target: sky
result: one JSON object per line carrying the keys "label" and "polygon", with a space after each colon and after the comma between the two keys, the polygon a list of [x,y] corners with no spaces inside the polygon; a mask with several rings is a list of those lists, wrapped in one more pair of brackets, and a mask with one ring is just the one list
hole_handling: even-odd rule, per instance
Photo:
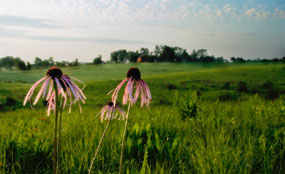
{"label": "sky", "polygon": [[72,61],[76,58],[81,62],[91,62],[97,55],[102,55],[103,60],[109,60],[111,51],[122,49],[130,51],[135,51],[143,47],[153,51],[155,45],[165,45],[176,46],[186,49],[190,54],[193,49],[199,49],[203,48],[208,50],[209,55],[222,56],[228,59],[232,57],[243,57],[247,59],[285,57],[285,0],[279,0],[24,0],[0,0],[0,57],[9,56],[19,57],[26,61],[33,62],[35,57],[47,58],[52,57],[57,61],[65,60]]}

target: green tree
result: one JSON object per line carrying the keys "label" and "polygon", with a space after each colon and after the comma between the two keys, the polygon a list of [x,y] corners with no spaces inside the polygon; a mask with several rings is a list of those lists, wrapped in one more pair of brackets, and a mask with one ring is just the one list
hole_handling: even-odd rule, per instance
{"label": "green tree", "polygon": [[127,54],[127,60],[130,62],[136,62],[138,57],[139,57],[139,53],[136,51],[137,52],[132,51],[128,51]]}
{"label": "green tree", "polygon": [[165,45],[163,46],[162,47],[162,52],[160,56],[160,61],[167,62],[172,62],[176,61],[175,51],[174,48],[166,45]]}
{"label": "green tree", "polygon": [[101,54],[100,56],[99,54],[97,57],[93,59],[93,64],[102,64],[103,63],[102,58]]}
{"label": "green tree", "polygon": [[118,50],[111,53],[111,62],[119,63],[119,62],[121,63],[126,62],[127,58],[127,51],[125,50]]}
{"label": "green tree", "polygon": [[2,67],[12,70],[15,65],[14,59],[15,58],[11,56],[7,56],[0,59],[0,67]]}
{"label": "green tree", "polygon": [[34,64],[35,67],[39,68],[43,66],[43,62],[41,58],[37,57],[35,57]]}

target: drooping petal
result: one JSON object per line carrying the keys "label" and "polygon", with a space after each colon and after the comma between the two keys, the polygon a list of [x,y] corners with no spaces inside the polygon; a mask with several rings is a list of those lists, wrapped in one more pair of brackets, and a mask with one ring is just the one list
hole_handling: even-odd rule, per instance
{"label": "drooping petal", "polygon": [[143,88],[143,83],[142,85],[141,81],[139,81],[140,85],[138,86],[140,86],[141,96],[141,107],[143,107],[143,106],[146,101],[146,95]]}
{"label": "drooping petal", "polygon": [[127,86],[129,86],[131,82],[130,79],[127,83],[126,88],[125,86],[125,91],[123,95],[123,105],[127,104],[127,102],[129,95],[129,87]]}
{"label": "drooping petal", "polygon": [[110,117],[111,113],[112,107],[108,107],[107,111],[108,109],[108,111],[106,115],[105,120],[110,120],[111,115]]}
{"label": "drooping petal", "polygon": [[131,77],[128,85],[128,90],[130,101],[133,101],[133,95],[132,92],[133,94],[133,90],[134,82],[135,80]]}
{"label": "drooping petal", "polygon": [[53,80],[51,79],[49,90],[47,95],[46,100],[48,101],[49,98],[52,92],[53,88]]}
{"label": "drooping petal", "polygon": [[152,99],[151,93],[148,86],[143,79],[142,81],[141,79],[145,92],[146,90],[147,98],[147,99],[151,101]]}
{"label": "drooping petal", "polygon": [[112,101],[114,104],[115,106],[116,104],[117,96],[119,91],[123,85],[128,79],[129,81],[129,78],[127,78],[122,81],[120,83],[116,88],[113,93],[112,97]]}
{"label": "drooping petal", "polygon": [[[65,88],[69,97],[70,104],[69,109],[69,114],[71,112],[72,98],[72,96],[68,86],[65,80],[65,79],[62,78],[62,81],[65,86]],[[65,106],[64,104],[63,109]]]}
{"label": "drooping petal", "polygon": [[71,82],[68,78],[64,77],[62,77],[68,85],[68,86],[71,90],[75,98],[78,98],[74,89],[70,82]]}
{"label": "drooping petal", "polygon": [[82,91],[81,90],[74,82],[70,81],[76,91],[78,91],[80,95],[78,95],[83,97],[82,101],[84,98],[86,101],[86,98]]}
{"label": "drooping petal", "polygon": [[122,117],[122,120],[126,119],[125,118],[125,113],[118,105],[116,108],[120,113]]}
{"label": "drooping petal", "polygon": [[55,91],[53,91],[52,94],[51,94],[49,99],[48,100],[48,107],[47,114],[49,117],[50,111],[53,107],[54,103],[53,104],[54,100],[53,100],[55,95]]}
{"label": "drooping petal", "polygon": [[30,101],[30,98],[32,95],[35,89],[41,82],[47,78],[48,77],[44,77],[39,80],[34,84],[32,86],[28,92],[24,100],[23,104],[24,106],[29,99]]}
{"label": "drooping petal", "polygon": [[81,90],[85,89],[85,83],[82,81],[76,78],[72,77],[70,77],[70,78],[83,84],[83,87],[79,89],[81,89]]}
{"label": "drooping petal", "polygon": [[46,79],[43,84],[40,90],[37,95],[33,104],[34,106],[38,101],[39,99],[42,94],[44,89],[48,84],[47,81],[48,83],[48,79]]}
{"label": "drooping petal", "polygon": [[133,101],[132,102],[134,105],[136,103],[139,97],[140,89],[140,85],[139,87],[140,84],[137,80],[136,82],[136,90]]}
{"label": "drooping petal", "polygon": [[50,82],[51,77],[50,77],[44,82],[47,83],[44,89],[42,97],[44,98],[44,95],[45,97],[49,84],[49,80]]}
{"label": "drooping petal", "polygon": [[104,119],[104,115],[108,108],[108,106],[106,106],[102,108],[100,112],[101,114],[101,121],[102,123]]}

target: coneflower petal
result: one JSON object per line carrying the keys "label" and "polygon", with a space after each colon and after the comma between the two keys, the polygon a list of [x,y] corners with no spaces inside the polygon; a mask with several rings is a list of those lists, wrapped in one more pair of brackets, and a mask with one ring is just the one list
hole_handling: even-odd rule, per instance
{"label": "coneflower petal", "polygon": [[48,107],[47,114],[49,117],[50,111],[53,107],[53,100],[55,93],[55,91],[53,91],[48,101]]}
{"label": "coneflower petal", "polygon": [[133,101],[132,102],[134,105],[136,103],[139,97],[140,89],[140,85],[139,87],[140,84],[137,80],[136,82],[136,90]]}
{"label": "coneflower petal", "polygon": [[40,90],[37,95],[33,104],[34,105],[37,103],[40,97],[43,92],[44,88],[49,84],[45,82],[48,82],[48,79],[46,79],[43,84]]}
{"label": "coneflower petal", "polygon": [[119,91],[123,85],[128,79],[127,77],[126,79],[125,79],[122,81],[120,83],[116,88],[114,91],[113,95],[112,96],[112,101],[114,104],[115,105],[116,105],[116,101],[117,97]]}
{"label": "coneflower petal", "polygon": [[78,98],[74,89],[70,82],[71,82],[68,78],[64,77],[62,77],[66,82],[71,90],[75,98]]}
{"label": "coneflower petal", "polygon": [[148,86],[143,79],[142,81],[141,79],[145,92],[146,90],[147,98],[151,100],[152,100],[152,97]]}
{"label": "coneflower petal", "polygon": [[132,92],[133,94],[133,90],[134,82],[135,80],[131,77],[129,82],[128,85],[128,90],[130,101],[133,101],[133,95]]}
{"label": "coneflower petal", "polygon": [[25,105],[28,100],[29,100],[33,93],[35,89],[41,82],[47,78],[48,77],[44,77],[39,80],[34,84],[32,86],[28,92],[24,100],[23,105]]}
{"label": "coneflower petal", "polygon": [[[79,91],[79,95],[77,96],[82,96],[86,101],[86,98],[82,91],[81,90],[74,82],[70,81],[76,91]],[[83,100],[83,99],[82,98],[82,100]]]}
{"label": "coneflower petal", "polygon": [[85,83],[82,81],[76,78],[72,77],[70,77],[70,78],[79,82],[83,84],[83,87],[79,89],[81,89],[81,90],[85,89]]}
{"label": "coneflower petal", "polygon": [[70,93],[69,87],[68,87],[66,82],[65,79],[62,79],[62,81],[64,85],[66,90],[69,97],[70,104],[69,109],[69,114],[71,112],[72,98],[71,91]]}
{"label": "coneflower petal", "polygon": [[105,113],[107,110],[108,106],[106,106],[102,108],[100,112],[101,112],[101,122],[103,122]]}
{"label": "coneflower petal", "polygon": [[105,120],[110,120],[110,113],[112,109],[112,107],[108,107],[108,109],[106,110],[108,110],[106,115]]}
{"label": "coneflower petal", "polygon": [[143,106],[146,101],[146,97],[143,87],[143,83],[142,85],[141,81],[139,81],[140,85],[138,86],[140,86],[141,96],[141,107],[143,107]]}
{"label": "coneflower petal", "polygon": [[42,97],[43,97],[43,99],[46,94],[49,84],[49,82],[51,78],[50,77],[44,82],[47,83],[44,89]]}
{"label": "coneflower petal", "polygon": [[48,100],[50,96],[53,89],[53,80],[51,80],[49,90],[47,95],[46,100]]}

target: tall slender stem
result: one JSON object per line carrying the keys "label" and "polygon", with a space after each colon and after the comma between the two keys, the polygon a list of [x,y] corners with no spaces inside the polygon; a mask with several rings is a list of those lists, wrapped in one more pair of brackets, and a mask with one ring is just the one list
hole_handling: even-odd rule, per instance
{"label": "tall slender stem", "polygon": [[124,154],[125,138],[127,130],[128,122],[130,107],[131,102],[129,101],[128,111],[126,116],[126,120],[123,134],[122,145],[121,152],[120,163],[120,167],[119,174],[122,174],[123,170],[122,167],[123,169],[123,158]]}
{"label": "tall slender stem", "polygon": [[58,94],[57,85],[54,79],[53,80],[53,84],[55,92],[55,123],[54,136],[54,140],[53,157],[53,173],[56,174],[57,174],[57,153],[58,155],[57,150],[57,132],[58,124],[57,126],[58,118],[58,105],[59,103],[58,98]]}
{"label": "tall slender stem", "polygon": [[108,119],[108,122],[104,131],[102,135],[96,150],[93,158],[91,161],[90,167],[88,171],[88,174],[90,174],[92,170],[93,166],[94,163],[100,148],[103,141],[105,135],[111,122],[113,115],[113,110],[111,110],[111,116],[109,121]]}
{"label": "tall slender stem", "polygon": [[58,143],[57,148],[58,148],[57,151],[57,166],[59,172],[60,170],[60,165],[61,157],[60,159],[61,144],[61,134],[62,124],[62,120],[63,104],[63,97],[61,97],[60,107],[59,120],[58,135],[58,140],[57,145]]}

